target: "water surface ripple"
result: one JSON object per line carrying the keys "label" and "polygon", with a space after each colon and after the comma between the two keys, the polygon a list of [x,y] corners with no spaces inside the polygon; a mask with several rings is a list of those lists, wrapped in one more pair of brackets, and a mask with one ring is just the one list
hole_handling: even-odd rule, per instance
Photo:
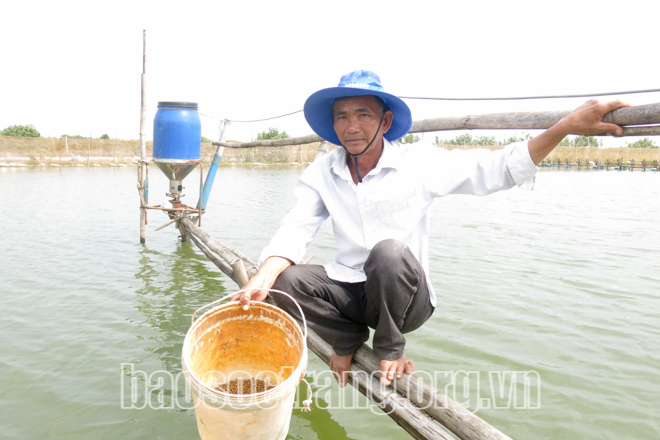
{"label": "water surface ripple", "polygon": [[[471,380],[452,383],[448,374],[435,374],[436,384],[513,438],[560,439],[631,439],[660,437],[658,398],[660,394],[659,318],[660,174],[649,172],[542,171],[533,192],[514,190],[485,197],[450,196],[435,202],[431,224],[431,277],[438,295],[438,308],[426,326],[408,336],[407,352],[421,373],[460,372]],[[181,385],[168,382],[168,374],[179,374],[181,346],[194,309],[236,289],[196,248],[180,241],[173,226],[154,233],[154,229],[168,220],[162,213],[150,212],[146,246],[139,245],[135,168],[0,169],[7,208],[1,222],[4,239],[0,256],[3,316],[0,341],[2,437],[36,439],[198,438],[193,410],[167,406],[174,401],[185,403],[187,395]],[[292,190],[302,168],[222,168],[201,227],[211,235],[256,259],[294,201]],[[315,412],[294,411],[289,439],[405,439],[409,436],[391,420],[378,412],[327,407],[339,396],[336,385],[320,391],[321,383],[312,383],[321,394]],[[511,408],[490,379],[508,371],[534,372],[540,379],[540,390],[532,390],[532,399],[539,398],[540,408]],[[331,259],[335,245],[328,223],[307,252],[317,264]],[[165,203],[166,180],[153,168],[150,203]],[[128,393],[135,387],[150,387],[147,393],[137,393],[134,409],[121,409],[121,392]],[[312,380],[328,368],[312,354],[308,371]],[[189,176],[186,203],[196,203],[198,176]]]}

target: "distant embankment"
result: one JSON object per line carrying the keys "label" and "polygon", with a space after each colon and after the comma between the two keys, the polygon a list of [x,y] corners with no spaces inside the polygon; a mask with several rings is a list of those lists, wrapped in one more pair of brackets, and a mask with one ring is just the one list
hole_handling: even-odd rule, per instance
{"label": "distant embankment", "polygon": [[[68,165],[87,164],[88,156],[90,164],[126,164],[133,163],[133,157],[139,157],[139,141],[103,139],[38,138],[22,137],[0,136],[0,162],[9,163],[20,163],[30,165]],[[151,143],[148,143],[148,149],[151,150]]]}
{"label": "distant embankment", "polygon": [[[558,158],[563,163],[568,159],[571,163],[575,163],[579,159],[583,161],[587,160],[595,162],[597,160],[604,162],[608,160],[615,162],[620,158],[626,163],[633,159],[637,164],[644,160],[651,162],[654,160],[660,160],[660,149],[654,148],[611,148],[589,147],[570,147],[558,146],[545,158],[555,163]],[[496,146],[486,147],[440,145],[447,149],[462,149],[485,148],[492,150],[504,148]]]}
{"label": "distant embankment", "polygon": [[[23,164],[35,166],[44,165],[86,165],[89,157],[89,164],[110,165],[123,165],[134,164],[139,158],[139,140],[90,139],[35,138],[0,136],[0,164]],[[222,161],[223,164],[280,164],[309,163],[315,159],[319,143],[282,147],[260,147],[248,149],[239,149],[225,148]],[[660,159],[660,149],[650,149],[579,147],[558,147],[547,157],[554,162],[559,158],[563,163],[567,158],[576,163],[577,159],[596,161],[615,161],[621,159],[625,162],[635,160],[638,164],[643,160],[651,161]],[[211,144],[203,143],[201,158],[204,163],[210,163],[216,149]],[[484,148],[495,150],[503,147],[480,147],[441,145],[448,149],[461,149]],[[152,142],[147,142],[147,157],[152,158]]]}
{"label": "distant embankment", "polygon": [[[13,137],[0,135],[0,163],[6,163],[23,164],[37,166],[42,165],[86,165],[89,157],[89,164],[111,165],[134,164],[139,158],[139,140],[48,138]],[[307,163],[314,160],[319,143],[277,148],[232,149],[228,148],[224,150],[222,163],[249,164],[255,164],[259,163],[274,164]],[[210,143],[202,143],[201,148],[201,158],[204,163],[210,163],[216,150]],[[148,158],[152,159],[153,145],[149,140],[146,144]]]}

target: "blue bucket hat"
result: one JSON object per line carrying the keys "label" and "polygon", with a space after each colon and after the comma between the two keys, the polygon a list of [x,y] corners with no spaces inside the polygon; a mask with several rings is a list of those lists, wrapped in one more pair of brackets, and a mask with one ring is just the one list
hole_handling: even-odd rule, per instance
{"label": "blue bucket hat", "polygon": [[338,86],[320,90],[312,94],[306,101],[304,107],[304,114],[308,123],[315,133],[325,140],[337,145],[342,145],[335,131],[331,112],[335,99],[345,97],[370,95],[377,96],[384,101],[386,110],[392,111],[393,119],[391,127],[383,136],[389,141],[395,141],[406,135],[412,126],[412,119],[411,112],[406,103],[396,96],[385,92],[378,75],[370,71],[357,70],[342,76]]}

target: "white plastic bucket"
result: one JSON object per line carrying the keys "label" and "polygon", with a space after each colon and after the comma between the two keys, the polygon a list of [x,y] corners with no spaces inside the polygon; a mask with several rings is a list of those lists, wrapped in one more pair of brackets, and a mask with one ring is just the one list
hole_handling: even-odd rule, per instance
{"label": "white plastic bucket", "polygon": [[[199,433],[203,440],[236,439],[283,440],[288,433],[296,387],[303,379],[307,365],[306,324],[303,316],[304,334],[295,320],[284,311],[270,304],[252,301],[248,311],[243,311],[240,302],[234,301],[216,307],[203,314],[198,320],[193,322],[185,337],[182,353],[182,368],[187,383],[192,391]],[[216,386],[237,379],[256,379],[270,381],[274,388],[254,394],[231,394],[217,390]],[[223,301],[226,297],[198,310]],[[283,292],[271,290],[289,296]]]}

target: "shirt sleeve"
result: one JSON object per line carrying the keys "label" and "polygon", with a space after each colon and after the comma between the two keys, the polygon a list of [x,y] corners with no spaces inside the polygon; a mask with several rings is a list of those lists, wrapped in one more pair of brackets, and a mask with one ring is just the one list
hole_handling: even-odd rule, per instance
{"label": "shirt sleeve", "polygon": [[285,217],[282,221],[280,227],[271,240],[268,246],[262,251],[258,264],[259,268],[268,257],[277,256],[286,258],[297,264],[302,258],[308,246],[315,236],[323,221],[327,219],[329,214],[319,192],[301,179],[295,186],[296,205]]}
{"label": "shirt sleeve", "polygon": [[439,197],[450,194],[464,194],[485,195],[498,191],[510,188],[517,185],[523,189],[533,189],[534,179],[537,169],[529,154],[527,140],[509,145],[503,149],[492,151],[485,149],[462,150],[456,149],[450,151],[437,148],[432,154],[434,158],[426,163],[434,167],[425,174],[430,177],[427,184],[432,196]]}

